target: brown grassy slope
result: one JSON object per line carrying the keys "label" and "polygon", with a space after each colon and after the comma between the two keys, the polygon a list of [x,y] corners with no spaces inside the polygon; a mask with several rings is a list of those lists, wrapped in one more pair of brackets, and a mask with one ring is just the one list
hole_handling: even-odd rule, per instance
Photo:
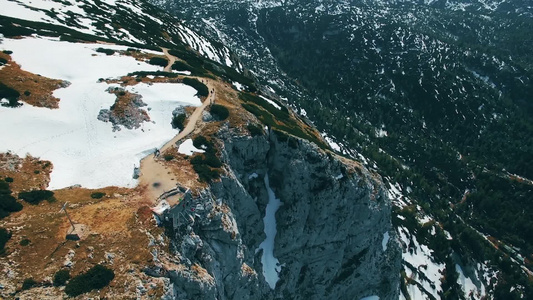
{"label": "brown grassy slope", "polygon": [[54,108],[58,108],[60,100],[52,95],[53,91],[59,88],[65,87],[70,84],[66,81],[48,78],[22,70],[20,65],[17,64],[12,60],[10,55],[0,52],[0,57],[5,59],[9,62],[4,67],[0,69],[0,82],[20,93],[19,100],[38,107]]}

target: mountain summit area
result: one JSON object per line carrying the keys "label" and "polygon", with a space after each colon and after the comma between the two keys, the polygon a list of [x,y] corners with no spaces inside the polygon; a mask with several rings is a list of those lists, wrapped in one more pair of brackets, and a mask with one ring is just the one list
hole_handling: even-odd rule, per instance
{"label": "mountain summit area", "polygon": [[255,1],[171,0],[0,0],[0,235],[0,299],[354,299],[358,300],[419,299],[533,299],[533,104],[533,59],[533,9],[527,0],[265,0]]}
{"label": "mountain summit area", "polygon": [[2,139],[0,146],[0,247],[0,297],[12,299],[102,298],[175,299],[325,299],[399,298],[400,287],[401,250],[391,220],[391,203],[381,176],[334,149],[308,119],[295,113],[288,103],[273,92],[263,92],[254,75],[228,46],[202,35],[163,10],[143,1],[5,1],[1,2],[0,33],[0,123]]}

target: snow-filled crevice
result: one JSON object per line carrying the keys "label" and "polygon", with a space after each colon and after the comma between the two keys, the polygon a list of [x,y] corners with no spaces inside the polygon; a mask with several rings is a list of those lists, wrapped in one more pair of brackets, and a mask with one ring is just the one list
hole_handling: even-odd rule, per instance
{"label": "snow-filled crevice", "polygon": [[269,184],[268,174],[265,174],[264,181],[268,194],[269,201],[266,208],[265,217],[263,218],[264,224],[264,230],[266,237],[264,241],[259,245],[259,249],[263,250],[261,261],[263,268],[263,274],[266,281],[272,289],[274,289],[279,278],[279,273],[281,270],[281,266],[277,258],[274,257],[274,242],[277,231],[276,226],[276,219],[275,214],[282,203],[275,195]]}

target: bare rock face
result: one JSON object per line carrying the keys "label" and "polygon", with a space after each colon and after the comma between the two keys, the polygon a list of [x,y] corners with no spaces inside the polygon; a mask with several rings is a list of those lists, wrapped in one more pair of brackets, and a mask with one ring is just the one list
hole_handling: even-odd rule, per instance
{"label": "bare rock face", "polygon": [[141,109],[148,105],[142,101],[142,96],[137,94],[128,93],[124,89],[115,87],[116,88],[108,88],[108,92],[118,95],[114,104],[108,109],[101,109],[97,117],[98,120],[105,122],[111,122],[113,126],[113,131],[121,131],[121,125],[130,130],[139,128],[143,122],[149,122],[150,119],[145,109]]}
{"label": "bare rock face", "polygon": [[[177,267],[167,270],[173,286],[166,298],[171,299],[357,299],[376,294],[381,299],[398,299],[399,291],[401,254],[390,221],[390,204],[379,179],[357,164],[323,151],[307,141],[272,131],[260,137],[238,136],[227,130],[221,130],[219,137],[223,143],[222,152],[227,168],[227,174],[195,198],[189,194],[181,204],[169,210],[164,216],[173,241],[172,251]],[[263,218],[269,199],[264,179],[267,174],[270,180],[270,187],[282,203],[276,214],[277,223],[273,254],[281,266],[279,277],[273,289],[266,283],[261,258],[263,252],[259,246],[265,239]]]}

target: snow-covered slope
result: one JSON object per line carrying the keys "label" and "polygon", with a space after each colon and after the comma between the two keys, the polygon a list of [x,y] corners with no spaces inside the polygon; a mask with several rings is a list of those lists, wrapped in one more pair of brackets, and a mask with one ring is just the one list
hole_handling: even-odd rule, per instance
{"label": "snow-covered slope", "polygon": [[[69,86],[55,90],[52,95],[59,100],[59,109],[52,109],[32,106],[26,103],[18,108],[0,107],[0,128],[12,128],[1,135],[0,152],[10,151],[21,156],[30,154],[52,162],[54,167],[49,188],[58,189],[78,184],[90,188],[97,188],[111,185],[132,187],[136,185],[136,180],[132,178],[134,167],[138,165],[140,159],[175,136],[178,131],[171,126],[173,110],[181,106],[197,106],[201,104],[195,89],[183,84],[173,83],[151,82],[157,75],[138,75],[137,81],[145,81],[132,86],[123,87],[123,91],[140,98],[140,106],[136,112],[144,118],[132,129],[102,121],[99,114],[115,105],[116,93],[111,92],[118,84],[120,78],[134,72],[161,72],[164,68],[146,63],[151,56],[165,57],[159,46],[174,49],[190,57],[196,57],[194,51],[215,63],[242,71],[241,66],[229,49],[198,34],[171,16],[145,2],[136,0],[74,1],[35,0],[31,1],[0,0],[0,39],[0,49],[10,54],[11,64],[19,64],[23,71],[69,82]],[[113,50],[115,54],[105,55],[99,48]],[[106,84],[107,79],[115,80]],[[19,36],[23,39],[12,39]]]}
{"label": "snow-covered slope", "polygon": [[[92,0],[66,0],[62,1],[44,0],[23,1],[11,0],[0,0],[0,16],[15,18],[35,22],[42,22],[54,25],[65,26],[76,32],[110,40],[150,46],[166,46],[170,48],[180,45],[186,45],[208,58],[229,67],[239,67],[235,57],[231,54],[228,48],[219,43],[213,43],[205,37],[201,36],[171,16],[163,13],[145,2],[137,0],[108,0],[104,1]],[[76,38],[76,35],[68,31],[62,34]],[[31,24],[19,24],[23,26],[31,27]],[[5,31],[6,26],[2,26]]]}

